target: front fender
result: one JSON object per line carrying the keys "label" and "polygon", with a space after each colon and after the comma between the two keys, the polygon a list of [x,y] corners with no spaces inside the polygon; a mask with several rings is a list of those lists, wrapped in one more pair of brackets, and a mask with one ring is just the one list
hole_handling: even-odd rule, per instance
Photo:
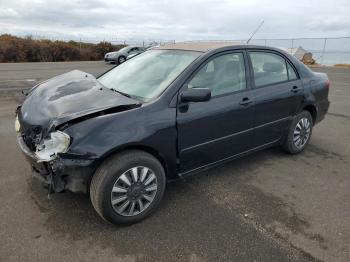
{"label": "front fender", "polygon": [[100,116],[93,118],[71,125],[64,130],[72,138],[72,143],[67,154],[71,154],[85,156],[95,159],[98,163],[114,152],[122,150],[123,148],[138,147],[142,147],[149,148],[155,151],[158,155],[162,157],[168,168],[168,171],[171,176],[176,174],[176,151],[177,135],[175,123],[176,119],[176,108],[159,109],[152,107],[143,107],[133,110]]}

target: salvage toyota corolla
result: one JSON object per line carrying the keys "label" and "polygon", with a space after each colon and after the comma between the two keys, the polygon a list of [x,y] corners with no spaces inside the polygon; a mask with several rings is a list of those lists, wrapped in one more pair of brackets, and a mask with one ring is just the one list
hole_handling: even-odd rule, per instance
{"label": "salvage toyota corolla", "polygon": [[90,193],[92,204],[101,217],[113,223],[134,223],[143,219],[152,213],[160,203],[167,182],[183,177],[261,149],[279,145],[292,154],[301,153],[309,143],[313,126],[324,118],[329,106],[328,95],[330,81],[325,74],[313,72],[293,57],[278,49],[256,46],[227,46],[223,43],[202,43],[182,43],[159,47],[145,52],[96,78],[81,71],[73,71],[53,78],[36,86],[30,90],[23,104],[17,110],[16,125],[19,146],[31,164],[34,176],[39,179],[53,192],[69,191]]}

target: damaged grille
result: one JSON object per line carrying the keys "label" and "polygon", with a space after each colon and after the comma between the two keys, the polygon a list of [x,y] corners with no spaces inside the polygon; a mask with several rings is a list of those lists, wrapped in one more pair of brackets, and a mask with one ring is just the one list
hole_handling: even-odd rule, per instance
{"label": "damaged grille", "polygon": [[34,140],[30,135],[22,134],[23,139],[25,143],[31,151],[34,151],[32,152],[36,151],[36,146],[34,142]]}
{"label": "damaged grille", "polygon": [[21,117],[19,117],[20,125],[20,132],[25,143],[32,152],[36,151],[36,146],[41,140],[42,132],[42,128],[39,126],[35,125],[31,125],[23,121],[22,121]]}
{"label": "damaged grille", "polygon": [[26,144],[32,151],[36,151],[36,145],[39,144],[39,143],[41,139],[41,132],[34,129],[35,130],[28,130],[22,134],[23,139]]}

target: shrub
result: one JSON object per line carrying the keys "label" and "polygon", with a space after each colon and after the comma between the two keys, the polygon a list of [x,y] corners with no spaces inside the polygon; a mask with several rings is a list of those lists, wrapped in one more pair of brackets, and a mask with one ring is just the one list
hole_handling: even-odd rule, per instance
{"label": "shrub", "polygon": [[92,60],[102,60],[105,53],[118,50],[125,45],[113,45],[109,42],[104,41],[97,44],[87,43],[72,41],[66,42],[62,41],[40,40],[33,40],[30,36],[25,38],[18,37],[6,34],[0,35],[0,62],[44,62],[67,61]]}

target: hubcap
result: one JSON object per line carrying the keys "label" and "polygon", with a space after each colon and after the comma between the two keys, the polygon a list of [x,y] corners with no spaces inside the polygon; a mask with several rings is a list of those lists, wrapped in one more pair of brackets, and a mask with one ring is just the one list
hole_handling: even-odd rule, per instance
{"label": "hubcap", "polygon": [[120,57],[119,60],[120,64],[121,63],[125,62],[125,58],[124,57]]}
{"label": "hubcap", "polygon": [[133,216],[139,214],[148,208],[148,207],[153,201],[157,191],[157,179],[153,171],[146,167],[142,166],[138,166],[130,169],[123,173],[116,181],[112,189],[111,196],[111,203],[113,208],[119,215],[126,216]]}
{"label": "hubcap", "polygon": [[303,148],[307,142],[310,136],[311,128],[311,124],[308,118],[303,118],[301,119],[300,119],[295,128],[293,135],[293,142],[295,146],[299,149]]}

